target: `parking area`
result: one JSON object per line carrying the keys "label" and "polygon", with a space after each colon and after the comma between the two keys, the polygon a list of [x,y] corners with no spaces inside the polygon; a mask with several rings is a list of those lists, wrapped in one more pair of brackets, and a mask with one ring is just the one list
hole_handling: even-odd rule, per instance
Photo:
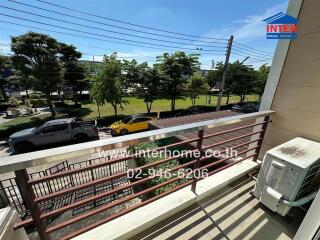
{"label": "parking area", "polygon": [[[0,141],[0,159],[4,157],[6,157],[14,154],[16,153],[9,150],[9,146],[7,141]],[[99,135],[99,139],[107,139],[112,137],[110,131],[103,129],[101,131],[100,129],[98,133]]]}

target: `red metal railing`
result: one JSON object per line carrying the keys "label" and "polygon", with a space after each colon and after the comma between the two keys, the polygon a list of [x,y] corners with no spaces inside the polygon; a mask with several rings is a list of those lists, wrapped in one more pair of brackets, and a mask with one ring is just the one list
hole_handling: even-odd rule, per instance
{"label": "red metal railing", "polygon": [[[44,202],[52,200],[97,186],[107,185],[122,178],[127,178],[128,171],[119,171],[109,176],[105,176],[75,185],[74,184],[67,188],[59,189],[48,194],[39,196],[35,195],[33,187],[37,184],[50,181],[55,181],[68,177],[72,178],[78,174],[92,171],[99,168],[112,165],[116,163],[130,161],[137,157],[137,154],[132,154],[107,161],[53,174],[36,179],[30,179],[25,169],[15,171],[17,182],[23,198],[27,207],[31,214],[32,218],[19,223],[16,228],[24,227],[31,224],[35,225],[41,239],[50,239],[50,235],[68,226],[79,223],[93,217],[111,210],[118,206],[137,200],[137,201],[117,212],[108,214],[102,218],[98,218],[94,223],[88,224],[65,235],[60,239],[70,239],[98,226],[147,204],[171,193],[187,186],[191,185],[192,191],[196,191],[197,182],[205,177],[202,176],[196,177],[195,171],[208,170],[208,175],[214,174],[249,158],[257,159],[267,125],[269,121],[269,116],[265,116],[263,121],[255,123],[255,119],[241,126],[237,126],[220,132],[210,133],[206,135],[204,130],[200,129],[197,136],[186,140],[155,148],[150,150],[160,151],[166,148],[171,148],[183,146],[193,146],[192,153],[198,151],[200,155],[182,164],[168,169],[169,173],[174,173],[164,181],[159,181],[159,183],[150,187],[147,184],[153,179],[164,179],[165,173],[158,173],[153,175],[147,174],[141,179],[132,178],[132,181],[124,185],[120,185],[110,190],[107,190],[50,211],[43,212],[39,206]],[[129,189],[135,189],[131,194],[112,200],[64,221],[60,223],[47,225],[48,219],[87,204],[93,203],[97,201],[108,197],[117,196],[124,191]],[[187,157],[182,153],[175,156],[169,157],[129,170],[135,172],[141,172]],[[204,151],[208,149],[219,149],[223,146],[238,150],[237,159],[232,156],[224,156],[218,158],[204,155]],[[226,137],[220,141],[215,141],[215,138],[222,135]],[[190,171],[183,171],[182,175],[177,176],[177,172],[180,170],[190,169]],[[212,143],[205,145],[204,139],[211,139]],[[161,189],[160,193],[155,195],[154,192]],[[235,136],[239,131],[241,135]],[[243,135],[243,130],[246,130]]]}

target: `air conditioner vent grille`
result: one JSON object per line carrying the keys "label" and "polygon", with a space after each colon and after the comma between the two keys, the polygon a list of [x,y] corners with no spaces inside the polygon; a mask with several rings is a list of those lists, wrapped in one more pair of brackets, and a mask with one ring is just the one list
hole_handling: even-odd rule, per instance
{"label": "air conditioner vent grille", "polygon": [[312,181],[319,171],[320,167],[320,160],[318,160],[318,161],[313,164],[312,164],[307,173],[305,178],[304,179],[303,183],[302,183],[297,195],[295,199],[296,200],[297,200],[303,197],[309,193],[308,190],[307,192],[308,187]]}

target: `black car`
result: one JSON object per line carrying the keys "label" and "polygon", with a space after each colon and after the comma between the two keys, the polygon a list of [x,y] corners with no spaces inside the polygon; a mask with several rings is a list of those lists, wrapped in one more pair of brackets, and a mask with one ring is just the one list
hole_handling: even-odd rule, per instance
{"label": "black car", "polygon": [[236,104],[230,109],[233,111],[244,113],[250,113],[259,111],[259,105],[257,104],[252,103],[249,103],[245,104]]}

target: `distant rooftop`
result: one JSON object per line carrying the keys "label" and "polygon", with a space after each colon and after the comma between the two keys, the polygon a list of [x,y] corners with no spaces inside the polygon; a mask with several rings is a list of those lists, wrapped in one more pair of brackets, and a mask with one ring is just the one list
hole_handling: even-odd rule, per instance
{"label": "distant rooftop", "polygon": [[[216,119],[233,116],[242,115],[242,114],[238,112],[228,111],[221,111],[217,112],[210,112],[201,114],[197,114],[185,116],[162,119],[155,121],[150,124],[152,127],[157,129],[170,127],[197,122]],[[228,133],[218,136],[211,138],[204,139],[204,146],[210,145],[222,141],[250,133],[253,131],[253,126],[248,128],[242,129],[237,131]],[[212,134],[220,132],[229,130],[233,128],[244,126],[250,124],[252,124],[256,121],[254,120],[249,120],[229,125],[208,129],[205,130],[204,134]],[[225,144],[213,149],[224,149],[230,145],[239,144],[250,140],[251,136],[246,137],[232,142],[232,144]],[[176,136],[179,140],[185,140],[197,137],[197,132],[190,132],[182,135]],[[190,146],[195,146],[196,143],[194,143]]]}

